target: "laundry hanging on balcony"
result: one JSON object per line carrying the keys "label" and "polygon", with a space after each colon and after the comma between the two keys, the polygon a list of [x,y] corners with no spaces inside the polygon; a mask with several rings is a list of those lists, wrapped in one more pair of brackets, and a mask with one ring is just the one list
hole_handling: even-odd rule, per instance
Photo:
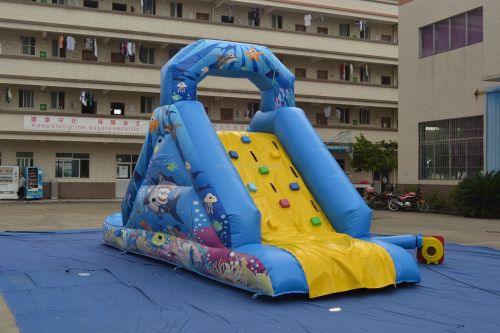
{"label": "laundry hanging on balcony", "polygon": [[94,100],[94,96],[93,92],[86,91],[82,91],[80,95],[80,99],[82,106],[92,108],[95,102]]}
{"label": "laundry hanging on balcony", "polygon": [[343,80],[348,81],[352,81],[353,73],[354,67],[353,69],[353,64],[341,63],[339,67],[340,75],[340,79]]}
{"label": "laundry hanging on balcony", "polygon": [[332,107],[330,105],[326,105],[323,110],[324,112],[324,114],[326,118],[330,118],[331,116]]}
{"label": "laundry hanging on balcony", "polygon": [[312,15],[310,14],[305,14],[304,17],[304,26],[309,27],[307,26],[311,26],[312,19]]}
{"label": "laundry hanging on balcony", "polygon": [[97,45],[96,38],[85,38],[85,46],[87,50],[92,50],[94,51],[94,55],[97,59]]}
{"label": "laundry hanging on balcony", "polygon": [[[128,41],[124,41],[120,43],[120,54],[125,56],[128,57],[130,62],[135,62],[136,49],[136,45],[135,42]],[[141,46],[142,48],[142,43]]]}
{"label": "laundry hanging on balcony", "polygon": [[12,89],[10,88],[6,88],[6,101],[9,105],[11,103],[12,99]]}

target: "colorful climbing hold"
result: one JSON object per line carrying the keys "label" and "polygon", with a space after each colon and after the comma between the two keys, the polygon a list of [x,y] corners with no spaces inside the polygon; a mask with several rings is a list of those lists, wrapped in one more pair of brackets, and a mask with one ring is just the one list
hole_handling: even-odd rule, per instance
{"label": "colorful climbing hold", "polygon": [[249,136],[244,135],[244,136],[241,137],[241,141],[246,144],[252,143],[251,142],[251,140]]}
{"label": "colorful climbing hold", "polygon": [[290,201],[289,203],[288,199],[281,199],[280,198],[279,203],[282,208],[289,208],[290,206]]}
{"label": "colorful climbing hold", "polygon": [[248,191],[255,192],[257,191],[257,187],[255,183],[250,182],[247,184],[247,188],[250,190]]}
{"label": "colorful climbing hold", "polygon": [[228,153],[231,159],[238,159],[239,156],[237,152],[232,150],[231,149]]}
{"label": "colorful climbing hold", "polygon": [[313,226],[319,226],[323,223],[322,222],[320,218],[315,216],[310,219],[310,223],[311,222]]}
{"label": "colorful climbing hold", "polygon": [[295,182],[293,182],[289,184],[289,188],[293,191],[298,191],[300,188],[299,184]]}
{"label": "colorful climbing hold", "polygon": [[265,166],[260,166],[259,169],[258,168],[260,174],[265,175],[263,174],[267,174],[269,173],[269,169],[268,167],[264,165]]}
{"label": "colorful climbing hold", "polygon": [[271,157],[274,159],[276,159],[280,157],[280,153],[278,151],[274,151],[271,153]]}

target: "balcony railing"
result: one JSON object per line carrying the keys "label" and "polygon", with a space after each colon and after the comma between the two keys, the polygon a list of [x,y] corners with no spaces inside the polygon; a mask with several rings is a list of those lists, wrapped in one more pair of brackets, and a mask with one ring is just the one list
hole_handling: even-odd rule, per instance
{"label": "balcony railing", "polygon": [[91,35],[105,37],[128,38],[136,40],[144,39],[150,41],[187,44],[194,40],[201,38],[225,39],[266,45],[276,52],[287,54],[306,52],[310,54],[331,54],[356,57],[362,57],[384,61],[397,62],[398,55],[397,44],[383,41],[343,37],[331,35],[306,32],[299,32],[282,29],[275,29],[264,27],[255,27],[247,25],[232,24],[156,15],[147,15],[101,9],[91,9],[80,7],[41,4],[23,1],[5,0],[0,3],[0,27],[44,31],[57,33],[63,29],[66,33]]}
{"label": "balcony railing", "polygon": [[[2,55],[1,59],[5,69],[0,74],[0,79],[4,78],[11,81],[17,79],[21,81],[28,79],[32,85],[41,85],[57,87],[65,86],[75,88],[82,88],[89,87],[94,89],[159,93],[160,74],[157,66],[143,65],[126,65],[126,71],[123,64],[66,60],[59,58],[41,58],[30,56],[10,56]],[[356,83],[349,81],[334,81],[307,79],[298,79],[296,83],[296,98],[310,99],[337,100],[349,104],[349,101],[380,103],[388,107],[396,107],[398,99],[397,90],[393,87],[376,84]],[[200,91],[211,92],[215,95],[226,93],[235,93],[244,94],[248,97],[259,96],[255,86],[248,80],[238,79],[237,89],[234,89],[233,79],[214,77],[210,77],[199,83]]]}

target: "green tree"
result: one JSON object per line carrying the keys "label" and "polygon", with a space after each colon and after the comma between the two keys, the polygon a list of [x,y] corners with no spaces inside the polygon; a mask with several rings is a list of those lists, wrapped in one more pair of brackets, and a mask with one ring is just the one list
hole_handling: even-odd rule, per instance
{"label": "green tree", "polygon": [[365,138],[363,134],[360,134],[355,140],[353,144],[353,153],[350,162],[351,165],[356,172],[366,171],[386,173],[391,171],[397,167],[397,151],[398,145],[396,141],[387,141],[383,140],[379,142],[374,143]]}

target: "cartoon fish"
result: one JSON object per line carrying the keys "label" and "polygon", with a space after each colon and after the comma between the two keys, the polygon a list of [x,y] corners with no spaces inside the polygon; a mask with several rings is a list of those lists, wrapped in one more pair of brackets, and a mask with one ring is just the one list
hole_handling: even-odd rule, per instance
{"label": "cartoon fish", "polygon": [[225,66],[228,64],[235,62],[239,60],[236,56],[231,54],[227,54],[219,57],[216,64],[216,67],[220,70]]}
{"label": "cartoon fish", "polygon": [[263,53],[258,51],[254,48],[250,48],[249,50],[244,53],[249,57],[250,60],[254,60],[258,62],[260,60],[259,58],[262,54]]}
{"label": "cartoon fish", "polygon": [[146,206],[148,210],[152,211],[160,217],[164,214],[170,214],[175,220],[181,224],[184,224],[181,217],[177,214],[177,204],[181,196],[182,192],[182,188],[180,188],[175,184],[167,181],[159,185],[153,186],[150,187],[146,196],[143,202]]}
{"label": "cartoon fish", "polygon": [[152,228],[145,220],[141,220],[139,224],[140,224],[141,227],[145,230],[151,231],[152,229]]}

